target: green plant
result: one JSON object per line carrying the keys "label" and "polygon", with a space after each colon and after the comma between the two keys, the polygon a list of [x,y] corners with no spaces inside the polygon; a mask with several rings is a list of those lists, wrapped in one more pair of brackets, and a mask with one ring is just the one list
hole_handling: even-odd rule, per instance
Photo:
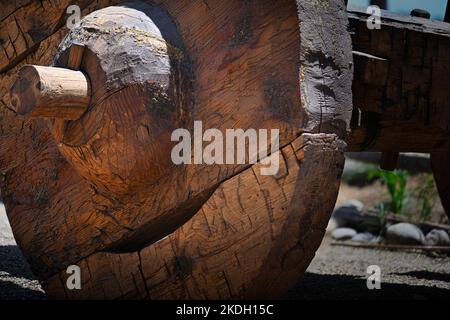
{"label": "green plant", "polygon": [[435,184],[434,178],[432,174],[427,174],[421,177],[420,185],[414,190],[414,194],[419,204],[420,210],[420,217],[422,220],[426,220],[429,218],[438,198],[438,193]]}
{"label": "green plant", "polygon": [[375,178],[381,179],[383,183],[387,186],[389,194],[391,199],[390,206],[391,211],[395,214],[401,213],[404,204],[406,199],[406,184],[408,175],[407,171],[403,170],[386,171],[379,169],[368,171],[368,177],[369,181]]}
{"label": "green plant", "polygon": [[387,214],[385,208],[384,203],[380,203],[378,206],[378,210],[377,210],[380,223],[381,226],[385,226],[387,223]]}

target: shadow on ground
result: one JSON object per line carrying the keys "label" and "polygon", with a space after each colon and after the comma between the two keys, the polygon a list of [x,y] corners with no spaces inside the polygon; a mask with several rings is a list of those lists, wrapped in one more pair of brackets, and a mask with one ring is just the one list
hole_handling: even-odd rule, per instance
{"label": "shadow on ground", "polygon": [[46,298],[45,292],[41,291],[39,284],[32,273],[26,261],[18,247],[14,245],[8,245],[4,246],[0,246],[0,300],[39,300]]}
{"label": "shadow on ground", "polygon": [[29,266],[26,261],[18,247],[14,245],[8,245],[4,246],[0,246],[0,272],[7,272],[10,276],[24,278],[32,280],[34,276],[30,270]]}
{"label": "shadow on ground", "polygon": [[20,286],[13,282],[0,280],[0,300],[46,300],[46,295],[44,292],[31,289]]}
{"label": "shadow on ground", "polygon": [[[307,272],[302,279],[288,293],[285,298],[291,300],[373,300],[377,299],[388,300],[399,300],[446,299],[450,299],[450,290],[433,287],[394,283],[382,283],[381,290],[368,290],[366,286],[366,278],[359,276],[332,274],[320,274]],[[42,292],[19,248],[14,245],[0,246],[0,300],[41,300],[46,299],[46,294]],[[412,277],[421,280],[437,280],[450,283],[450,276],[446,274],[424,271],[412,271],[396,274],[400,276]]]}
{"label": "shadow on ground", "polygon": [[[327,299],[334,300],[396,300],[450,300],[450,290],[433,287],[415,286],[406,284],[386,283],[381,283],[381,290],[368,290],[366,284],[366,279],[358,276],[342,275],[329,275],[323,274],[305,273],[303,279],[287,294],[286,299],[314,300],[318,299],[323,300]],[[432,280],[443,274],[434,275],[428,275]],[[410,271],[407,275],[413,276]],[[419,272],[423,276],[422,272]]]}
{"label": "shadow on ground", "polygon": [[415,277],[413,278],[424,280],[436,280],[444,282],[450,283],[450,274],[446,274],[434,272],[424,271],[409,271],[411,272],[399,273],[394,273],[397,275]]}

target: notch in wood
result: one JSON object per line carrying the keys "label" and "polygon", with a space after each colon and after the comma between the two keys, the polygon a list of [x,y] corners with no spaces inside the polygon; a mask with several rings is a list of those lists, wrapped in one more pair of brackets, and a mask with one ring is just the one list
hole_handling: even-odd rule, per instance
{"label": "notch in wood", "polygon": [[73,43],[70,48],[69,55],[66,67],[73,70],[79,70],[81,66],[85,48],[85,46],[81,44],[75,43]]}
{"label": "notch in wood", "polygon": [[[80,69],[82,62],[85,49],[85,46],[77,43],[73,43],[69,49],[69,53],[68,60],[66,66],[67,68],[78,71]],[[55,118],[53,124],[52,132],[54,136],[56,141],[59,143],[63,141],[67,125],[67,119]],[[83,113],[87,110],[88,106],[87,105]]]}

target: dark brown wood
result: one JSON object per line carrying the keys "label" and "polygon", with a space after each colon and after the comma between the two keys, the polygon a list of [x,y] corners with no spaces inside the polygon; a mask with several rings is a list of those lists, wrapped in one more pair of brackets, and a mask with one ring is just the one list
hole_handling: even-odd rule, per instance
{"label": "dark brown wood", "polygon": [[448,78],[450,61],[450,25],[440,22],[411,17],[399,16],[383,11],[381,30],[367,30],[366,23],[368,15],[364,12],[350,11],[349,16],[354,51],[355,77],[353,84],[353,100],[355,107],[352,122],[352,132],[347,140],[351,151],[382,151],[423,152],[427,153],[439,150],[445,151],[450,149],[450,109],[448,105],[450,98],[450,78]]}
{"label": "dark brown wood", "polygon": [[72,43],[72,44],[69,50],[69,55],[67,61],[66,67],[73,70],[78,70],[81,68],[84,54],[85,50],[85,46],[81,44],[77,43]]}
{"label": "dark brown wood", "polygon": [[450,163],[450,152],[442,152],[438,153],[431,153],[431,163],[434,174],[435,180],[440,196],[441,201],[444,208],[448,216],[450,217]]}
{"label": "dark brown wood", "polygon": [[394,171],[397,167],[397,163],[399,158],[399,153],[397,152],[391,152],[385,151],[384,153],[383,151],[380,161],[380,168],[384,170]]}
{"label": "dark brown wood", "polygon": [[8,1],[2,1],[2,8],[0,16],[0,44],[1,48],[0,53],[0,72],[5,72],[18,64],[29,54],[33,53],[46,38],[58,31],[59,28],[65,25],[66,10],[68,6],[74,4],[79,5],[82,10],[86,8],[89,10],[88,6],[95,1],[89,0],[81,0],[76,2],[69,0],[54,1],[50,0],[34,1],[21,0],[8,3],[5,12],[3,10],[4,3]]}
{"label": "dark brown wood", "polygon": [[[401,151],[410,152],[424,152],[434,154],[433,169],[443,205],[448,213],[450,209],[449,198],[449,176],[446,168],[449,160],[446,155],[450,149],[450,110],[449,106],[450,94],[449,64],[450,60],[450,28],[448,24],[414,18],[402,17],[383,12],[382,26],[381,30],[367,31],[366,24],[367,15],[363,12],[352,11],[349,15],[350,27],[353,32],[353,39],[355,70],[355,79],[353,83],[354,110],[352,121],[352,132],[347,140],[351,151],[381,151],[386,155]],[[390,168],[394,167],[394,158],[387,157]]]}

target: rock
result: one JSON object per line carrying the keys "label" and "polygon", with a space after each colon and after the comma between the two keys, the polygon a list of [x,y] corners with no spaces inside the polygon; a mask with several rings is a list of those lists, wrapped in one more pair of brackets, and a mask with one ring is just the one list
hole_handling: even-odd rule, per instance
{"label": "rock", "polygon": [[333,218],[335,221],[337,227],[354,227],[360,224],[364,219],[363,215],[361,213],[364,206],[363,203],[357,200],[351,200],[343,205],[336,209],[333,214]]}
{"label": "rock", "polygon": [[377,237],[371,233],[369,232],[365,232],[363,233],[359,233],[353,236],[351,240],[351,241],[355,242],[364,243],[373,243],[377,241]]}
{"label": "rock", "polygon": [[423,233],[420,228],[415,225],[408,223],[400,223],[389,226],[386,231],[386,242],[393,244],[416,245],[424,244],[425,238]]}
{"label": "rock", "polygon": [[357,210],[357,211],[361,213],[364,207],[364,205],[361,201],[354,199],[351,200],[345,203],[340,207],[343,208],[353,208]]}
{"label": "rock", "polygon": [[333,239],[338,240],[342,240],[340,241],[351,239],[357,234],[356,230],[349,228],[338,228],[334,230],[331,235]]}
{"label": "rock", "polygon": [[370,183],[367,178],[368,172],[370,170],[374,170],[378,168],[378,166],[372,163],[372,164],[355,160],[347,157],[347,152],[346,159],[344,169],[342,176],[342,181],[351,186],[355,186],[362,187],[369,185]]}
{"label": "rock", "polygon": [[425,239],[425,243],[426,245],[435,246],[449,246],[450,244],[450,237],[448,233],[444,230],[440,229],[433,229],[426,235]]}

